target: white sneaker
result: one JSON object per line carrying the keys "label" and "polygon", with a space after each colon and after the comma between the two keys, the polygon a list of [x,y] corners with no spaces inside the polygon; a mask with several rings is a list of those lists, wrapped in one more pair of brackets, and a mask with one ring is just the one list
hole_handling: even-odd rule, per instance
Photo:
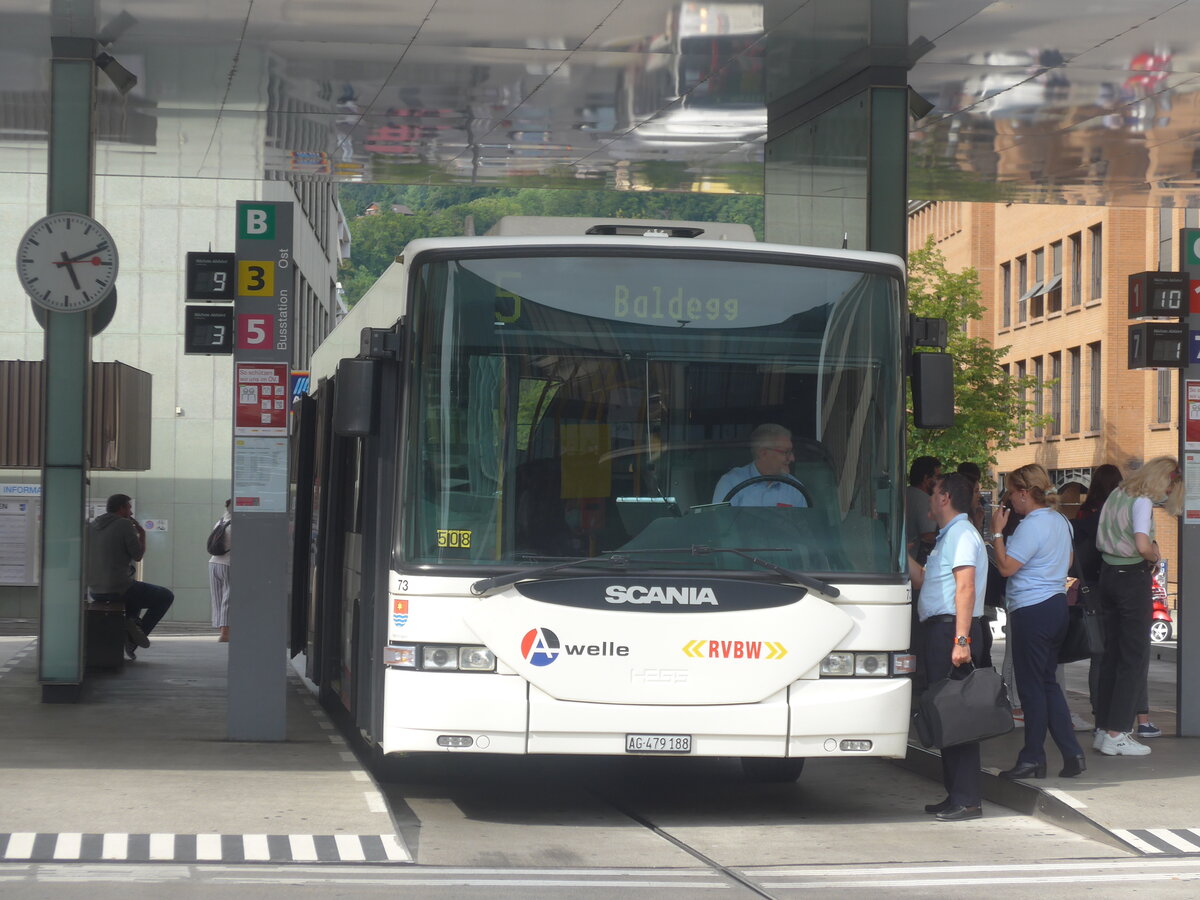
{"label": "white sneaker", "polygon": [[1093,743],[1093,749],[1100,750],[1100,749],[1107,734],[1104,729],[1097,728],[1095,731]]}
{"label": "white sneaker", "polygon": [[1128,733],[1123,733],[1114,738],[1104,732],[1104,738],[1099,747],[1099,752],[1105,755],[1112,756],[1124,755],[1129,756],[1144,756],[1152,753],[1150,748],[1138,742]]}
{"label": "white sneaker", "polygon": [[1088,722],[1076,713],[1071,712],[1071,720],[1074,731],[1081,732],[1092,731],[1095,727],[1094,723]]}

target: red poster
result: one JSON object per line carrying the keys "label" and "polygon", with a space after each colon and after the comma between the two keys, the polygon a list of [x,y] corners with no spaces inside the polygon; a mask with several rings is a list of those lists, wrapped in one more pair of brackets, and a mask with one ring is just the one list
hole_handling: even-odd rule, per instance
{"label": "red poster", "polygon": [[288,423],[288,378],[289,368],[287,363],[258,363],[240,362],[236,364],[235,407],[234,434],[241,436],[286,436]]}

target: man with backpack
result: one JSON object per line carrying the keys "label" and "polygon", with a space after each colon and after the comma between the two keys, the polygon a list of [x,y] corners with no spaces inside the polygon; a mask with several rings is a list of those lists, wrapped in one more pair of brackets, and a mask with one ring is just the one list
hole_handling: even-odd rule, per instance
{"label": "man with backpack", "polygon": [[174,594],[168,588],[135,580],[136,563],[143,558],[146,548],[146,533],[133,516],[131,497],[118,493],[107,498],[106,512],[92,520],[88,528],[87,581],[93,600],[97,602],[122,602],[125,608],[126,634],[125,654],[131,660],[135,659],[136,649],[150,647],[149,635],[173,604]]}
{"label": "man with backpack", "polygon": [[212,605],[212,626],[219,629],[218,642],[228,642],[230,633],[228,620],[230,591],[229,570],[231,543],[231,523],[230,500],[226,500],[224,513],[214,526],[207,540],[207,550],[210,554],[209,565],[209,575]]}

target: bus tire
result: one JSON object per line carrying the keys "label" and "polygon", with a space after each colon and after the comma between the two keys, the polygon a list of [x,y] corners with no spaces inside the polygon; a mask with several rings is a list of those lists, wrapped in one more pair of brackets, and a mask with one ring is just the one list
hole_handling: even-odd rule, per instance
{"label": "bus tire", "polygon": [[744,776],[749,781],[759,783],[788,783],[796,781],[802,772],[805,762],[805,758],[781,758],[741,757],[741,764]]}

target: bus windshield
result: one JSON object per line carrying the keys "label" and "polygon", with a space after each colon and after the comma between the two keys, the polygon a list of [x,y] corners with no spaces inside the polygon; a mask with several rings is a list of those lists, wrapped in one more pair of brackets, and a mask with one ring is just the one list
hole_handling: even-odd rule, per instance
{"label": "bus windshield", "polygon": [[662,251],[547,249],[539,255],[526,246],[516,255],[426,254],[414,261],[410,326],[412,359],[405,477],[401,478],[395,563],[399,569],[427,566],[506,570],[627,551],[630,569],[763,571],[738,553],[687,554],[680,550],[696,546],[748,549],[779,566],[815,575],[897,575],[901,563],[903,401],[900,272],[877,264],[783,253],[737,252],[665,255]]}

